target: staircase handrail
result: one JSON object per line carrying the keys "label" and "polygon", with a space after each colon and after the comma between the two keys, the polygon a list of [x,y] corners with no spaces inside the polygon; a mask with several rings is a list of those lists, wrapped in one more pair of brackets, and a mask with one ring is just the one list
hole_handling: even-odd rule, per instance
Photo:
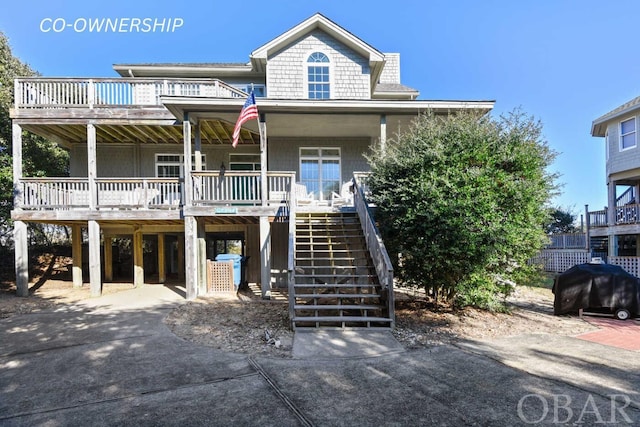
{"label": "staircase handrail", "polygon": [[616,200],[616,207],[619,207],[627,205],[635,201],[635,186],[631,186],[621,194]]}
{"label": "staircase handrail", "polygon": [[394,270],[390,258],[378,229],[373,219],[364,189],[367,185],[363,182],[367,175],[363,173],[354,173],[353,183],[354,195],[354,203],[365,237],[366,244],[372,259],[382,288],[387,291],[387,297],[389,318],[392,319],[391,327],[393,328],[395,324],[393,287],[393,276]]}
{"label": "staircase handrail", "polygon": [[296,208],[297,202],[296,197],[296,193],[292,188],[295,184],[295,173],[293,173],[290,183],[291,188],[289,190],[290,195],[289,206],[289,224],[288,249],[289,247],[287,266],[288,288],[289,314],[290,323],[293,328],[293,321],[295,314],[295,291],[294,287],[295,281],[295,244],[296,222]]}

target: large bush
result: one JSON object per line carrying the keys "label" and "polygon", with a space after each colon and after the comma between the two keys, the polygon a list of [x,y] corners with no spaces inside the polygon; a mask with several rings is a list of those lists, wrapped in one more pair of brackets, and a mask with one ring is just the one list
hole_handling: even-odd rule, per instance
{"label": "large bush", "polygon": [[463,113],[445,116],[431,114],[421,115],[407,132],[388,142],[385,147],[374,148],[368,157],[372,170],[369,182],[373,199],[377,206],[377,219],[386,244],[396,264],[396,277],[404,284],[423,287],[432,295],[467,304],[492,307],[496,294],[505,291],[504,284],[524,270],[527,260],[538,251],[545,241],[543,226],[548,220],[548,202],[554,190],[554,177],[547,170],[555,155],[543,139],[541,123],[517,111],[499,118]]}

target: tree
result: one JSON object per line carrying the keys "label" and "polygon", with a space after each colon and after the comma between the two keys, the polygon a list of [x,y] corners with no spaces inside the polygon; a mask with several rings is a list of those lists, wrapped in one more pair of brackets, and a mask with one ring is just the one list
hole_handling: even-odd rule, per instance
{"label": "tree", "polygon": [[560,207],[556,207],[551,209],[550,215],[551,217],[544,226],[545,232],[549,234],[575,233],[580,231],[578,227],[576,227],[575,222],[577,215],[573,214],[569,209],[564,209]]}
{"label": "tree", "polygon": [[548,219],[547,203],[555,190],[555,177],[546,170],[556,155],[542,138],[542,125],[532,118],[516,111],[496,119],[469,113],[441,116],[432,113],[421,116],[407,132],[388,142],[384,149],[373,149],[368,156],[372,171],[369,181],[373,200],[377,206],[376,216],[386,244],[396,261],[396,277],[405,284],[425,288],[429,294],[463,304],[491,306],[503,285],[526,269],[526,261],[545,244],[544,222]]}
{"label": "tree", "polygon": [[[0,245],[8,241],[7,236],[11,231],[10,214],[13,207],[12,139],[12,124],[9,111],[13,104],[14,79],[18,77],[25,77],[37,75],[29,66],[23,63],[13,55],[6,36],[0,31]],[[23,175],[28,176],[68,176],[69,170],[69,162],[68,153],[53,143],[39,136],[23,131]]]}

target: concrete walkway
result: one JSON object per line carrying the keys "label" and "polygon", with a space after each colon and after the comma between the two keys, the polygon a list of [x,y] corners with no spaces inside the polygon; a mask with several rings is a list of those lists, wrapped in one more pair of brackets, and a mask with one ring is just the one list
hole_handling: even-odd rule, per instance
{"label": "concrete walkway", "polygon": [[418,351],[404,351],[390,334],[375,332],[342,332],[295,333],[293,359],[277,359],[228,353],[189,343],[173,335],[162,323],[169,311],[183,301],[177,290],[158,286],[147,286],[57,310],[11,317],[0,321],[0,425],[34,425],[63,426],[130,425],[339,426],[431,425],[446,426],[483,425],[499,426],[573,424],[636,425],[640,423],[640,360],[637,353],[579,339],[542,335],[530,335],[487,342],[464,342],[454,346],[440,346]]}

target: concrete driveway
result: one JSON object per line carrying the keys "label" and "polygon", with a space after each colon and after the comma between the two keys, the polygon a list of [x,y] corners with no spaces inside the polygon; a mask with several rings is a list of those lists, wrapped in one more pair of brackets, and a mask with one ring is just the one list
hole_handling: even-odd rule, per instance
{"label": "concrete driveway", "polygon": [[454,346],[440,346],[418,351],[403,351],[390,334],[327,331],[295,333],[293,359],[279,359],[232,354],[189,343],[173,335],[162,322],[170,310],[183,301],[176,291],[162,286],[146,286],[57,310],[16,316],[0,321],[0,425],[92,426],[107,425],[370,426],[436,425],[441,426],[485,425],[490,426],[587,424],[640,425],[640,353],[573,338],[544,335],[530,335],[487,342],[464,342]]}

